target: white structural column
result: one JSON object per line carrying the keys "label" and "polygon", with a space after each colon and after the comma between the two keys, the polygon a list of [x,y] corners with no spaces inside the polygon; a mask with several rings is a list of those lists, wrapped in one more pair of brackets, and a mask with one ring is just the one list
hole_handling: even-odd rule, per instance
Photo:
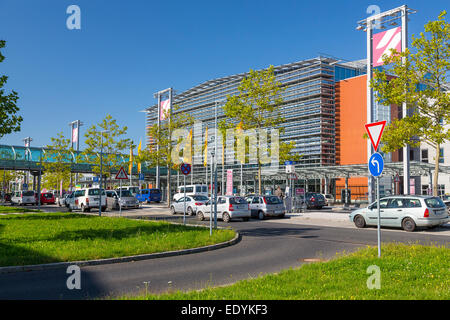
{"label": "white structural column", "polygon": [[[403,166],[404,190],[403,195],[409,195],[410,193],[410,148],[407,144],[403,149]],[[407,31],[408,15],[407,7],[405,4],[402,8],[402,14],[401,18],[402,22],[402,32],[401,36],[402,46],[402,53],[406,50],[408,46],[408,41],[407,37],[408,35]],[[402,107],[402,117],[407,117],[407,106],[406,102],[403,102]],[[405,63],[405,58],[402,58],[402,62]]]}

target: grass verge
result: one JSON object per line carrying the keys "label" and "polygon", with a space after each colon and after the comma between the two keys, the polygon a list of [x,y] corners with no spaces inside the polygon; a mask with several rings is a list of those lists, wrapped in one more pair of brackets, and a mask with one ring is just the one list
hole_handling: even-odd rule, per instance
{"label": "grass verge", "polygon": [[36,209],[28,209],[24,207],[18,207],[6,206],[0,205],[0,214],[16,213],[33,212],[40,212]]}
{"label": "grass verge", "polygon": [[55,213],[33,213],[35,214],[7,215],[0,215],[0,266],[11,266],[109,258],[178,250],[199,247],[223,242],[231,239],[235,236],[235,232],[231,230],[215,230],[210,238],[209,229],[170,224],[166,222],[144,221],[137,221],[124,218],[102,217],[81,214]]}
{"label": "grass verge", "polygon": [[[279,273],[263,276],[256,279],[240,281],[233,285],[190,292],[184,292],[180,291],[159,295],[124,296],[119,299],[204,300],[236,300],[283,300],[287,299],[300,300],[317,300],[334,299],[350,300],[373,299],[450,299],[450,249],[443,247],[433,247],[417,245],[391,244],[383,245],[381,259],[377,259],[377,248],[368,247],[351,254],[338,257],[330,261],[307,264],[295,269],[286,270]],[[368,266],[377,265],[380,269],[380,289],[368,289],[367,282],[372,273],[367,273]]]}

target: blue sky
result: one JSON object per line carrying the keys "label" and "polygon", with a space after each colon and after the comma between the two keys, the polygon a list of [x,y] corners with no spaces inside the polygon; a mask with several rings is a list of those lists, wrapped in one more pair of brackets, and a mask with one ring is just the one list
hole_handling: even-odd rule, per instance
{"label": "blue sky", "polygon": [[[78,119],[84,122],[81,134],[91,125],[99,122],[109,113],[123,126],[128,126],[128,136],[137,143],[145,138],[145,114],[138,111],[156,102],[152,94],[169,86],[180,92],[207,80],[255,69],[297,61],[325,54],[348,60],[366,58],[366,37],[364,32],[355,30],[357,21],[368,16],[366,10],[369,5],[378,5],[382,11],[405,4],[419,12],[411,16],[409,35],[419,33],[427,21],[436,19],[441,10],[448,9],[448,1],[441,0],[419,1],[266,1],[262,0],[192,1],[121,0],[116,1],[96,0],[0,0],[0,39],[7,41],[7,47],[2,51],[6,58],[0,65],[0,74],[9,76],[7,89],[18,91],[20,112],[24,119],[21,132],[4,136],[0,140],[0,144],[24,145],[22,139],[28,136],[33,138],[32,146],[40,146],[50,143],[50,138],[62,131],[67,137],[70,132],[68,123]],[[77,4],[81,10],[81,30],[70,30],[66,28],[67,6]]]}

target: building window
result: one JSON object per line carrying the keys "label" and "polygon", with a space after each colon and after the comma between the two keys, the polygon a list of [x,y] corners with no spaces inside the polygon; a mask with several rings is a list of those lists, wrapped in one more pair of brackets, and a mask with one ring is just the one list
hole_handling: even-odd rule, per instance
{"label": "building window", "polygon": [[439,163],[444,163],[444,149],[442,148],[440,148],[439,155]]}
{"label": "building window", "polygon": [[428,151],[427,149],[423,149],[422,151],[421,149],[421,161],[427,163],[428,163]]}

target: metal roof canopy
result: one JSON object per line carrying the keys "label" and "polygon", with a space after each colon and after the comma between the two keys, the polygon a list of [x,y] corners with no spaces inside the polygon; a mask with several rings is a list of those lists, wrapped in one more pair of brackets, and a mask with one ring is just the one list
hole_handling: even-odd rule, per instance
{"label": "metal roof canopy", "polygon": [[[369,173],[367,164],[357,164],[353,165],[329,166],[300,168],[295,168],[295,172],[301,177],[310,179],[327,178],[365,177],[369,177]],[[435,168],[434,164],[415,161],[410,161],[410,176],[429,176]],[[382,176],[395,176],[396,174],[403,175],[403,162],[391,162],[385,164]],[[450,166],[439,165],[439,173],[443,173],[450,174]]]}

